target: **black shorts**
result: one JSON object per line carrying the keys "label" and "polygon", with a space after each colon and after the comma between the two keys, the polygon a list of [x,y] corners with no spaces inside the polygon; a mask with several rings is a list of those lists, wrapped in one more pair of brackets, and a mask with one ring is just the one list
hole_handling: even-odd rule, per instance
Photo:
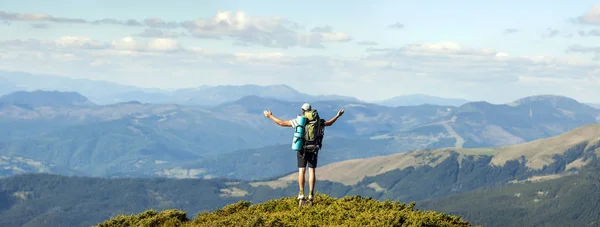
{"label": "black shorts", "polygon": [[[306,168],[307,165],[307,163],[309,168],[315,168],[317,167],[318,153],[316,152],[311,152],[297,151],[297,158],[298,168]],[[303,155],[304,153],[304,157]]]}

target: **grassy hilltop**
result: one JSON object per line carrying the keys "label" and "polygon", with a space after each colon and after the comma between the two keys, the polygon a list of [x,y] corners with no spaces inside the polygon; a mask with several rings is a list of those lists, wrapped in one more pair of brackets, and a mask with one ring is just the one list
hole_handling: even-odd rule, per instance
{"label": "grassy hilltop", "polygon": [[312,206],[299,208],[297,200],[289,197],[276,199],[257,204],[252,204],[247,201],[241,201],[210,212],[199,213],[193,220],[188,219],[185,212],[178,210],[165,210],[161,212],[149,210],[137,215],[120,215],[101,223],[96,227],[139,226],[278,226],[471,226],[470,223],[458,217],[432,211],[423,211],[414,209],[415,203],[407,204],[389,201],[379,201],[369,198],[357,196],[348,196],[338,199],[322,194],[316,194],[315,199]]}

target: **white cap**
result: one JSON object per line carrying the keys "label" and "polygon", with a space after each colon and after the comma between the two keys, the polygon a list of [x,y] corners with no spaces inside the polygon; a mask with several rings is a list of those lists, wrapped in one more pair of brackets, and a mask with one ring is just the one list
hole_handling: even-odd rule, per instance
{"label": "white cap", "polygon": [[311,105],[309,103],[305,103],[302,105],[302,109],[305,110],[310,110],[311,109]]}

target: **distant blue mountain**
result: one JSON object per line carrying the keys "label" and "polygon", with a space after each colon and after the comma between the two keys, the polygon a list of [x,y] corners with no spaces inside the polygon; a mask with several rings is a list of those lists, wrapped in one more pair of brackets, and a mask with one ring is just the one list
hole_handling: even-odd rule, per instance
{"label": "distant blue mountain", "polygon": [[10,93],[6,95],[0,96],[0,103],[5,104],[19,105],[23,105],[32,107],[37,106],[91,106],[96,105],[91,102],[85,97],[75,92],[43,91],[39,90],[31,92],[21,91]]}
{"label": "distant blue mountain", "polygon": [[342,100],[356,102],[361,102],[353,97],[340,96],[336,95],[311,95],[300,92],[286,85],[270,85],[266,86],[254,85],[244,85],[200,86],[196,88],[188,88],[172,90],[165,90],[154,88],[143,88],[118,84],[110,82],[81,79],[74,79],[65,77],[49,75],[37,75],[19,72],[12,72],[0,71],[0,95],[16,91],[53,90],[67,92],[77,92],[87,97],[93,102],[99,104],[111,104],[123,102],[136,101],[144,103],[163,104],[172,104],[206,106],[214,106],[225,103],[234,101],[246,96],[254,96],[285,101],[302,102],[310,102],[328,100]]}
{"label": "distant blue mountain", "polygon": [[430,105],[453,106],[459,106],[469,102],[469,100],[453,98],[445,98],[427,95],[421,94],[415,94],[411,95],[407,95],[399,96],[388,99],[381,101],[375,103],[388,106],[415,106],[428,104]]}

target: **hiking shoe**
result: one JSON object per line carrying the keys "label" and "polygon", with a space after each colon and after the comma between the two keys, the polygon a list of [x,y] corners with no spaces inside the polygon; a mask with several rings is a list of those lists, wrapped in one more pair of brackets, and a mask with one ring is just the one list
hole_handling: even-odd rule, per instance
{"label": "hiking shoe", "polygon": [[308,199],[310,201],[314,200],[313,199],[313,195],[311,194],[309,194]]}
{"label": "hiking shoe", "polygon": [[300,194],[300,192],[297,198],[299,200],[303,200],[305,196],[303,195],[305,194]]}

